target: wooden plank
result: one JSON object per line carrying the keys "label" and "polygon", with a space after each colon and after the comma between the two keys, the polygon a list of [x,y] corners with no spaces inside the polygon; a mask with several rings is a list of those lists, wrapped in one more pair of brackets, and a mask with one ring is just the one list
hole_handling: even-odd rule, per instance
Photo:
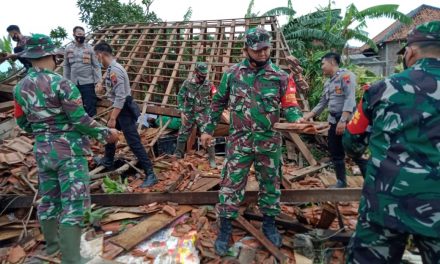
{"label": "wooden plank", "polygon": [[221,182],[221,179],[210,178],[208,182],[205,184],[193,190],[199,192],[208,191],[217,185]]}
{"label": "wooden plank", "polygon": [[347,176],[347,183],[349,187],[360,188],[363,186],[364,180],[362,176]]}
{"label": "wooden plank", "polygon": [[217,23],[217,27],[214,41],[211,46],[211,51],[208,60],[208,74],[207,78],[214,82],[215,78],[215,73],[213,74],[211,74],[212,66],[213,61],[215,58],[214,54],[218,44],[219,44],[219,35],[220,37],[220,44],[222,35],[220,33],[220,27],[221,23],[219,20]]}
{"label": "wooden plank", "polygon": [[[152,52],[153,52],[158,41],[160,36],[161,35],[157,34],[149,50],[149,51],[138,72],[138,74],[132,84],[132,88],[135,89],[139,81],[143,74],[144,68],[150,60]],[[142,114],[143,116],[146,112],[147,106],[147,102],[149,101],[151,97],[151,93],[147,93],[145,97],[144,98],[142,109]],[[155,83],[151,83],[148,90],[149,92],[153,92],[154,91]],[[142,128],[142,124],[139,124],[138,129]],[[156,81],[158,80],[156,79],[152,79]]]}
{"label": "wooden plank", "polygon": [[308,148],[301,139],[298,134],[290,132],[287,133],[303,155],[305,159],[306,159],[310,166],[313,166],[318,164],[317,162]]}
{"label": "wooden plank", "polygon": [[113,244],[120,248],[119,250],[115,250],[110,254],[104,255],[104,258],[109,259],[113,259],[123,252],[128,251],[132,249],[141,242],[148,238],[155,233],[163,228],[167,226],[174,221],[184,214],[189,212],[194,208],[191,206],[181,205],[176,212],[176,217],[172,217],[167,214],[156,214],[148,218],[135,226],[116,236],[108,240]]}
{"label": "wooden plank", "polygon": [[[162,104],[166,104],[168,101],[168,97],[172,89],[174,84],[175,78],[179,69],[181,60],[182,60],[182,56],[184,52],[187,42],[188,41],[186,41],[189,35],[190,34],[185,34],[184,37],[184,41],[181,46],[171,75],[171,78],[168,84],[165,92],[165,96],[163,97]],[[189,32],[192,27],[192,23],[189,23],[188,26],[187,32]]]}
{"label": "wooden plank", "polygon": [[[133,193],[111,194],[91,194],[91,202],[101,206],[136,206],[143,205],[155,202],[172,202],[180,204],[199,205],[217,204],[218,200],[218,191],[208,191],[206,192],[184,192],[162,193]],[[309,189],[281,190],[280,202],[296,203],[332,201],[344,202],[359,201],[362,189],[357,188],[331,189],[324,188],[320,189]],[[7,206],[10,208],[24,208],[32,206],[33,196],[3,195],[0,201],[0,208]],[[258,192],[254,191],[245,192],[244,203],[249,203],[256,202],[258,198]]]}
{"label": "wooden plank", "polygon": [[0,112],[5,112],[10,110],[14,108],[14,102],[12,101],[6,101],[8,102],[4,102],[0,103]]}
{"label": "wooden plank", "polygon": [[253,225],[248,222],[243,216],[239,215],[236,221],[242,225],[244,229],[245,229],[257,239],[266,249],[282,263],[286,263],[285,262],[287,258],[276,246],[271,243],[261,231],[256,229]]}
{"label": "wooden plank", "polygon": [[317,171],[330,165],[329,163],[321,163],[323,164],[318,164],[313,166],[309,166],[292,172],[292,173],[284,175],[289,182],[296,181],[304,179],[306,175]]}

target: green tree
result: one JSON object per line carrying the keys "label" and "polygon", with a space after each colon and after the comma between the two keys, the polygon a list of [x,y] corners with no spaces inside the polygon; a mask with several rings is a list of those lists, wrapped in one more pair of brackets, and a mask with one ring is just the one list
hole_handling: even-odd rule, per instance
{"label": "green tree", "polygon": [[141,5],[137,4],[133,1],[129,1],[128,3],[122,3],[118,0],[77,0],[77,5],[80,10],[80,20],[90,26],[93,31],[104,25],[112,24],[131,23],[141,23],[156,22],[160,21],[155,12],[149,10],[154,0],[143,0]]}
{"label": "green tree", "polygon": [[68,35],[66,29],[60,26],[59,26],[56,28],[51,30],[50,32],[50,36],[54,41],[54,42],[57,47],[61,47],[62,45],[63,40],[65,40],[66,39]]}
{"label": "green tree", "polygon": [[254,0],[250,0],[245,16],[245,18],[248,18],[257,17],[259,13],[253,13],[254,4]]}
{"label": "green tree", "polygon": [[192,12],[192,7],[190,6],[187,10],[183,17],[183,21],[186,22],[190,21],[192,16],[193,10]]}

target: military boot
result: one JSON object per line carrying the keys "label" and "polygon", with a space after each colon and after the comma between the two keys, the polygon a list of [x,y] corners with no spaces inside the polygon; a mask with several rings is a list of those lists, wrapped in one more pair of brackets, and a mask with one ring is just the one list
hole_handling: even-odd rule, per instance
{"label": "military boot", "polygon": [[61,259],[61,264],[80,264],[85,263],[88,261],[80,256],[80,245],[82,230],[79,225],[70,226],[66,225],[60,225],[60,247],[62,256]]}
{"label": "military boot", "polygon": [[59,226],[58,221],[57,219],[51,219],[47,220],[41,220],[40,223],[41,228],[46,244],[45,252],[46,250],[47,255],[52,255],[56,253],[60,250],[59,241],[58,230]]}
{"label": "military boot", "polygon": [[143,184],[140,186],[143,188],[149,187],[154,185],[159,182],[158,181],[154,172],[153,168],[150,167],[150,168],[145,169],[145,176],[146,174]]}
{"label": "military boot", "polygon": [[215,146],[209,146],[207,150],[208,154],[209,163],[211,168],[217,168],[217,167],[215,159]]}
{"label": "military boot", "polygon": [[282,239],[279,233],[275,224],[275,217],[266,215],[263,215],[263,221],[262,230],[265,235],[275,246],[280,247],[281,247],[282,243]]}
{"label": "military boot", "polygon": [[177,144],[176,149],[174,155],[179,159],[185,158],[184,157],[186,145],[186,142],[181,142],[177,141]]}
{"label": "military boot", "polygon": [[347,186],[346,178],[345,163],[343,160],[339,160],[337,161],[333,161],[334,166],[336,175],[337,181],[336,185],[330,187],[333,188],[346,188]]}
{"label": "military boot", "polygon": [[229,247],[229,242],[231,237],[232,231],[232,225],[231,220],[221,216],[220,221],[220,228],[218,236],[215,242],[215,248],[216,254],[220,256],[224,256],[227,254]]}

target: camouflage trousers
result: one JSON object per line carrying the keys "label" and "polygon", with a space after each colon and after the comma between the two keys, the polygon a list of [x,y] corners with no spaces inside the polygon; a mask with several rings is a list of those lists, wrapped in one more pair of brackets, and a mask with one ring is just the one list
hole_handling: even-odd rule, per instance
{"label": "camouflage trousers", "polygon": [[60,159],[46,155],[36,154],[36,159],[38,168],[39,186],[39,194],[41,197],[41,201],[38,205],[37,209],[37,213],[40,220],[59,219],[59,224],[70,225],[82,225],[85,211],[90,205],[90,197],[88,167],[88,163],[85,156],[73,156],[69,158]]}
{"label": "camouflage trousers", "polygon": [[183,121],[179,130],[178,137],[178,142],[182,142],[186,143],[192,131],[194,124],[196,124],[200,132],[200,128],[208,121],[208,115],[205,113],[194,112],[196,113],[193,113],[185,114],[187,120],[186,121],[184,125]]}
{"label": "camouflage trousers", "polygon": [[[387,228],[377,224],[369,222],[367,220],[359,218],[356,228],[356,230],[352,237],[348,247],[348,252],[347,263],[365,264],[396,263],[400,263],[410,234],[408,233],[402,233],[392,229]],[[418,247],[424,264],[440,263],[440,238],[429,237],[412,234],[414,243]]]}
{"label": "camouflage trousers", "polygon": [[280,189],[281,169],[282,162],[281,159],[281,148],[280,144],[270,143],[260,147],[248,147],[241,145],[235,145],[228,142],[225,161],[222,172],[222,180],[220,184],[219,198],[219,202],[216,207],[219,216],[234,219],[238,217],[238,212],[239,206],[243,200],[249,172],[252,165],[254,165],[256,178],[259,184],[258,205],[261,212],[266,215],[273,216],[277,216],[280,211],[280,206],[279,202],[281,193]]}

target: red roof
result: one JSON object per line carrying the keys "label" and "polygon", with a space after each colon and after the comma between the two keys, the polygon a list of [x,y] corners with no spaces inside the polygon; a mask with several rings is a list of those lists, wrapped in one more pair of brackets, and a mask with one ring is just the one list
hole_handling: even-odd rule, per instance
{"label": "red roof", "polygon": [[[376,42],[376,44],[387,42],[396,41],[406,40],[407,35],[410,30],[419,25],[431,21],[436,20],[440,20],[440,8],[435,7],[424,4],[413,10],[407,14],[412,20],[412,24],[406,25],[398,21],[396,21],[372,39]],[[370,47],[368,45],[363,45],[360,49],[364,50]]]}

